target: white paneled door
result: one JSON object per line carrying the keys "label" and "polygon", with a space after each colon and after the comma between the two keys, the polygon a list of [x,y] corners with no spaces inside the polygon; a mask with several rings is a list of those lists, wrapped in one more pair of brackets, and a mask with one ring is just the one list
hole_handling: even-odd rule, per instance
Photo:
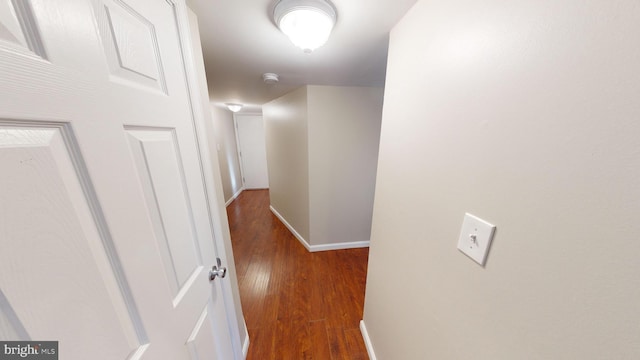
{"label": "white paneled door", "polygon": [[234,119],[236,126],[240,161],[241,165],[244,189],[265,189],[269,187],[265,139],[265,132],[263,118],[261,115],[244,114],[235,114]]}
{"label": "white paneled door", "polygon": [[226,310],[222,292],[222,278],[209,282],[208,271],[217,262],[213,233],[218,220],[211,218],[209,194],[204,180],[192,100],[186,73],[190,66],[185,54],[188,32],[186,8],[182,0],[0,0],[0,340],[58,340],[61,360],[108,359],[235,359],[228,323],[236,314]]}

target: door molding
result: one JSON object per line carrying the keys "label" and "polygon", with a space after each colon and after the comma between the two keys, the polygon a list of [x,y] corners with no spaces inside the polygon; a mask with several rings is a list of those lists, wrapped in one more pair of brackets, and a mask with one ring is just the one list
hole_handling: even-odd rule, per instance
{"label": "door molding", "polygon": [[[219,165],[217,157],[211,156],[208,151],[208,140],[206,136],[206,130],[205,121],[212,121],[208,100],[208,89],[202,80],[206,79],[201,51],[194,53],[194,43],[200,39],[196,29],[192,28],[189,17],[194,18],[195,14],[185,6],[177,7],[176,16],[178,24],[178,31],[191,105],[195,136],[197,144],[200,164],[202,171],[206,201],[214,237],[214,244],[218,255],[227,266],[231,275],[222,281],[223,302],[227,311],[227,323],[230,331],[234,356],[236,360],[244,359],[242,342],[240,338],[241,331],[238,325],[237,317],[239,313],[233,292],[231,281],[237,281],[231,248],[229,227],[226,212]],[[246,341],[247,345],[249,341],[247,333]],[[195,46],[200,46],[198,41]]]}

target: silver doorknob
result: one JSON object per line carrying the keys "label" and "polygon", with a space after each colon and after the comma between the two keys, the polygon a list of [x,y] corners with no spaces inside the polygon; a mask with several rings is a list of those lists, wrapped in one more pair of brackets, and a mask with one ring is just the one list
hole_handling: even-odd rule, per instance
{"label": "silver doorknob", "polygon": [[215,280],[215,278],[219,276],[219,277],[223,278],[225,277],[227,272],[227,268],[222,266],[220,257],[216,259],[217,265],[213,266],[209,273],[209,280],[211,281]]}

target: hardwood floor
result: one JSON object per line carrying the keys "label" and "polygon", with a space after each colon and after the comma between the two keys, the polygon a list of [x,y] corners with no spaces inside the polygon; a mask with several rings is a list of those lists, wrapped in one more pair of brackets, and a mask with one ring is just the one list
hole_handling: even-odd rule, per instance
{"label": "hardwood floor", "polygon": [[248,360],[278,359],[359,360],[368,358],[359,328],[359,322],[362,317],[368,255],[368,248],[309,253],[278,219],[269,211],[269,190],[251,190],[244,192],[227,207],[243,310],[250,337]]}

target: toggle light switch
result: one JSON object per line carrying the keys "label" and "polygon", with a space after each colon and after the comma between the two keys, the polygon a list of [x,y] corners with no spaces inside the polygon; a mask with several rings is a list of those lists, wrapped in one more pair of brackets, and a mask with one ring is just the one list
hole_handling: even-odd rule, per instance
{"label": "toggle light switch", "polygon": [[485,264],[488,252],[496,227],[493,225],[471,214],[466,213],[464,218],[460,235],[457,247],[462,252],[482,266]]}

